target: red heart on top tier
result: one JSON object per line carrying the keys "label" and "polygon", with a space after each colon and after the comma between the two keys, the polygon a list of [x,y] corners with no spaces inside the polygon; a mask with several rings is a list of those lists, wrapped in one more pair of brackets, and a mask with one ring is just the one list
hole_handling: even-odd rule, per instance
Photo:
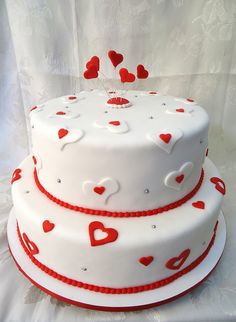
{"label": "red heart on top tier", "polygon": [[77,96],[69,96],[68,98],[69,100],[73,100],[77,99]]}
{"label": "red heart on top tier", "polygon": [[30,112],[38,108],[39,107],[35,106],[31,108],[30,111]]}
{"label": "red heart on top tier", "polygon": [[38,248],[34,242],[30,240],[26,234],[24,233],[23,232],[22,236],[26,246],[31,254],[34,255],[38,254],[39,252]]}
{"label": "red heart on top tier", "polygon": [[154,257],[152,256],[148,256],[146,257],[141,257],[139,260],[139,262],[145,266],[148,266],[153,261]]}
{"label": "red heart on top tier", "polygon": [[172,135],[169,133],[165,134],[161,134],[159,135],[160,139],[166,143],[167,145],[171,139]]}
{"label": "red heart on top tier", "polygon": [[111,50],[108,52],[108,56],[112,63],[114,67],[118,66],[123,60],[123,55],[114,51],[115,50]]}
{"label": "red heart on top tier", "polygon": [[197,202],[193,202],[192,205],[193,207],[201,209],[205,209],[205,203],[202,201],[195,201]]}
{"label": "red heart on top tier", "polygon": [[56,111],[56,115],[65,115],[66,113],[62,111],[58,111],[57,113]]}
{"label": "red heart on top tier", "polygon": [[187,101],[192,103],[193,102],[195,101],[191,98],[186,98]]}
{"label": "red heart on top tier", "polygon": [[[89,224],[89,233],[91,246],[97,246],[104,245],[104,244],[112,242],[116,240],[118,236],[118,232],[115,229],[111,228],[105,228],[103,224],[104,223],[102,223],[98,221],[94,221]],[[95,234],[94,234],[96,230],[100,230],[105,233],[107,234],[107,236],[101,239],[95,239]]]}
{"label": "red heart on top tier", "polygon": [[95,66],[98,72],[100,68],[100,62],[99,57],[95,56],[94,56],[86,63],[86,67],[88,70],[91,66]]}
{"label": "red heart on top tier", "polygon": [[214,184],[215,184],[216,191],[217,189],[221,194],[225,195],[226,191],[226,189],[225,184],[223,180],[217,177],[213,177],[209,180]]}
{"label": "red heart on top tier", "polygon": [[84,73],[84,78],[89,79],[97,78],[98,76],[98,71],[96,66],[95,65],[91,65]]}
{"label": "red heart on top tier", "polygon": [[137,67],[137,78],[141,79],[145,79],[148,78],[149,72],[145,69],[143,65],[139,64]]}
{"label": "red heart on top tier", "polygon": [[16,169],[15,170],[12,175],[11,184],[14,184],[12,183],[20,179],[21,177],[21,172],[22,170],[18,168]]}
{"label": "red heart on top tier", "polygon": [[33,162],[36,166],[37,163],[37,160],[35,156],[34,155],[32,156]]}
{"label": "red heart on top tier", "polygon": [[182,112],[183,114],[184,110],[183,108],[179,108],[175,110],[177,111],[175,112]]}
{"label": "red heart on top tier", "polygon": [[134,82],[135,80],[135,75],[131,73],[130,74],[126,68],[121,68],[119,71],[120,76],[121,80],[121,82],[125,83],[126,82]]}
{"label": "red heart on top tier", "polygon": [[178,257],[174,257],[168,260],[166,264],[166,266],[168,269],[177,270],[182,266],[188,257],[190,253],[190,249],[187,249],[183,251]]}
{"label": "red heart on top tier", "polygon": [[58,132],[58,136],[60,140],[61,139],[66,136],[69,132],[67,129],[62,128],[62,130],[61,128]]}
{"label": "red heart on top tier", "polygon": [[43,229],[45,233],[48,232],[50,232],[55,226],[56,225],[48,220],[45,220],[42,225]]}
{"label": "red heart on top tier", "polygon": [[120,124],[120,122],[118,121],[111,121],[108,123],[115,126],[119,126]]}
{"label": "red heart on top tier", "polygon": [[105,191],[106,190],[105,187],[101,186],[95,186],[97,187],[93,187],[95,188],[93,189],[95,193],[100,194],[98,195],[102,195]]}
{"label": "red heart on top tier", "polygon": [[176,182],[181,183],[183,181],[184,177],[183,173],[182,175],[178,176],[175,178]]}

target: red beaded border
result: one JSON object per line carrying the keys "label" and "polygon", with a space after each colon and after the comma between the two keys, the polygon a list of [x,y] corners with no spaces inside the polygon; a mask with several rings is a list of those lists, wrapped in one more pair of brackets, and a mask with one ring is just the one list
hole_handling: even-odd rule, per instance
{"label": "red beaded border", "polygon": [[178,278],[189,272],[201,263],[205,259],[214,243],[217,229],[218,221],[215,226],[213,235],[209,244],[205,251],[196,259],[189,265],[180,271],[168,277],[158,281],[149,284],[137,286],[118,288],[105,287],[86,283],[69,278],[58,273],[49,268],[45,265],[38,261],[30,252],[24,243],[19,229],[18,222],[17,225],[17,231],[20,242],[24,250],[31,260],[36,266],[47,274],[67,284],[77,287],[87,289],[91,291],[109,294],[128,294],[141,292],[155,289],[166,285],[172,282]]}
{"label": "red beaded border", "polygon": [[55,197],[46,190],[41,184],[38,178],[37,172],[35,167],[34,172],[34,176],[35,182],[39,190],[43,193],[52,201],[66,208],[83,213],[91,215],[105,216],[112,217],[132,217],[149,216],[159,214],[172,209],[179,207],[193,197],[197,192],[201,186],[203,181],[204,175],[204,170],[202,169],[200,178],[197,184],[192,191],[185,196],[179,200],[164,206],[150,210],[139,211],[123,212],[115,212],[103,210],[99,210],[86,208],[79,206],[73,205],[63,201]]}

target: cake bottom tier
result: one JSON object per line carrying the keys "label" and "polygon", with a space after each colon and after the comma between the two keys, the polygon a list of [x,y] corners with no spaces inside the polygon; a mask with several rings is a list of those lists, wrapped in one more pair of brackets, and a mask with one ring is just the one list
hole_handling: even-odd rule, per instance
{"label": "cake bottom tier", "polygon": [[50,200],[39,191],[34,181],[33,172],[34,168],[32,158],[28,157],[20,166],[21,170],[16,177],[12,188],[14,206],[18,224],[18,231],[19,241],[32,262],[47,274],[68,284],[98,292],[119,294],[140,292],[164,286],[195,268],[207,255],[214,242],[224,187],[223,183],[217,179],[219,175],[217,170],[210,160],[206,159],[204,167],[204,178],[201,187],[193,197],[180,207],[155,215],[145,217],[119,218],[90,215],[63,208]]}

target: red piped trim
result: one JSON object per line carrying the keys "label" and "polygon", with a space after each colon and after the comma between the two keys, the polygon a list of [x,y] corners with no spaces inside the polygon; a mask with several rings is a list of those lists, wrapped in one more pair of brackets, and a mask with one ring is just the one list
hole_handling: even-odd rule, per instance
{"label": "red piped trim", "polygon": [[212,238],[205,251],[196,259],[189,265],[183,269],[168,277],[158,281],[144,285],[128,287],[120,288],[115,288],[99,286],[91,284],[84,283],[80,281],[75,280],[59,274],[40,262],[33,256],[25,245],[20,232],[19,227],[17,222],[17,231],[20,242],[24,250],[29,257],[32,262],[40,269],[49,275],[67,284],[77,287],[87,289],[91,291],[109,294],[128,294],[141,292],[155,289],[166,285],[172,282],[178,278],[189,272],[201,263],[205,259],[214,243],[216,235],[217,225],[215,226],[214,231]]}
{"label": "red piped trim", "polygon": [[61,206],[72,210],[91,215],[105,216],[112,217],[133,217],[150,216],[162,213],[169,210],[174,209],[180,206],[186,202],[194,196],[197,192],[201,186],[203,181],[204,175],[204,170],[202,169],[200,178],[197,184],[192,191],[182,198],[177,201],[171,203],[167,205],[157,208],[149,210],[140,211],[122,212],[115,212],[103,210],[99,210],[86,208],[79,206],[73,205],[63,201],[55,197],[46,190],[41,184],[38,178],[37,171],[35,167],[34,172],[34,176],[35,182],[39,190],[43,193],[52,201],[60,205]]}

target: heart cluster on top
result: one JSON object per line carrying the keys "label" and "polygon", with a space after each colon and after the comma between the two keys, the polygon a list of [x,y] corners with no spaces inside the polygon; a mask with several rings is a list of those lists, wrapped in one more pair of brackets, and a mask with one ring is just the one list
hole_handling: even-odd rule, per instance
{"label": "heart cluster on top", "polygon": [[[140,79],[144,79],[148,78],[149,74],[148,70],[141,64],[138,64],[136,68],[136,75],[133,73],[129,72],[127,68],[121,68],[119,71],[120,81],[123,83],[130,83],[135,82],[136,78]],[[93,56],[86,64],[86,69],[84,72],[84,78],[87,79],[93,79],[98,77],[99,76],[100,64],[100,60],[98,56]],[[122,54],[117,52],[111,49],[108,53],[108,57],[114,67],[115,68],[123,62],[124,58]]]}

